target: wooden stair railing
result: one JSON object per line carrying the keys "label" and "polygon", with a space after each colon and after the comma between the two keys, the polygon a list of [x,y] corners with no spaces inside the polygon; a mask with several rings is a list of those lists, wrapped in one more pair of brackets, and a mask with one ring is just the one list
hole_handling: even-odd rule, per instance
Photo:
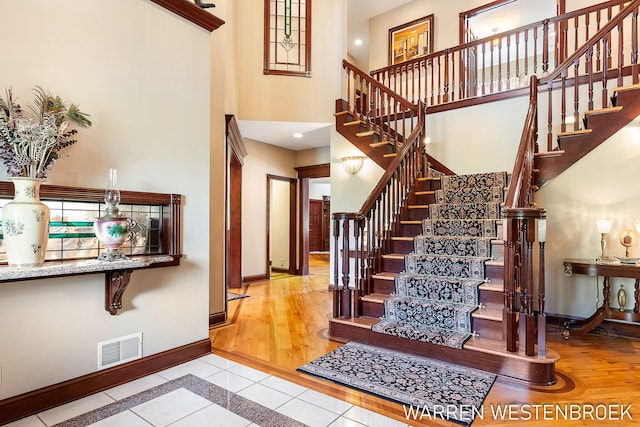
{"label": "wooden stair railing", "polygon": [[[336,113],[341,114],[348,113],[353,119],[345,125],[357,126],[360,134],[376,134],[379,140],[386,143],[390,148],[391,154],[397,154],[416,128],[421,128],[424,120],[420,115],[419,103],[413,104],[369,76],[366,72],[359,69],[345,60],[342,61],[346,79],[345,86],[346,91],[344,103],[338,101],[339,105],[346,104],[346,110]],[[390,163],[389,159],[385,162],[380,163],[386,170]],[[339,126],[337,130],[341,132],[343,128]]]}
{"label": "wooden stair railing", "polygon": [[[606,55],[596,60],[608,63],[607,68],[603,67],[598,77],[602,84],[602,102],[605,106],[608,101],[607,80],[612,77],[617,79],[618,85],[622,85],[626,68],[634,84],[638,83],[637,49],[638,45],[637,18],[640,0],[634,0],[626,4],[616,16],[612,18],[552,72],[539,80],[533,75],[530,80],[530,103],[503,212],[504,221],[505,261],[505,306],[503,311],[504,331],[507,351],[515,352],[522,348],[528,356],[536,355],[536,342],[538,355],[544,355],[546,350],[545,339],[545,285],[544,254],[546,235],[546,210],[535,205],[533,198],[536,164],[539,106],[538,88],[546,86],[548,94],[547,111],[547,148],[551,150],[552,112],[554,101],[552,92],[558,78],[561,92],[561,107],[562,129],[565,130],[566,93],[572,85],[574,94],[575,115],[577,120],[579,101],[579,87],[585,84],[588,88],[588,108],[593,109],[593,84],[596,79],[593,64],[594,51],[601,45]],[[624,66],[624,25],[629,16],[631,21],[631,32],[630,65]],[[534,272],[533,246],[537,236],[539,247],[538,271]],[[534,307],[534,277],[538,277],[538,311],[537,319]],[[612,39],[617,39],[617,61],[612,61],[610,44]],[[581,64],[586,65],[586,78],[581,77],[579,70]],[[572,67],[574,71],[572,82],[568,83],[568,71]]]}
{"label": "wooden stair railing", "polygon": [[[610,102],[612,93],[615,96],[623,90],[622,86],[638,85],[640,69],[638,65],[638,11],[640,1],[635,0],[626,3],[624,7],[581,46],[553,71],[539,80],[538,85],[546,90],[546,111],[541,113],[541,120],[545,122],[546,132],[546,143],[536,152],[536,168],[541,170],[536,179],[537,185],[541,186],[566,169],[635,118],[640,112],[640,104],[631,97],[625,107],[616,107],[615,100]],[[597,116],[608,116],[597,129],[588,129],[590,118],[596,122]],[[580,120],[580,112],[584,113],[584,120]],[[568,118],[572,123],[568,129]]]}
{"label": "wooden stair railing", "polygon": [[[407,207],[405,202],[412,186],[425,169],[427,159],[421,137],[424,133],[424,121],[417,120],[400,151],[393,159],[389,167],[358,212],[333,214],[334,260],[334,284],[333,317],[346,319],[360,316],[360,297],[369,294],[373,275],[380,270],[381,256],[390,248],[390,238],[394,231],[394,227],[399,227],[399,218]],[[423,104],[417,104],[417,117],[424,117]]]}
{"label": "wooden stair railing", "polygon": [[[504,226],[504,287],[503,334],[507,351],[516,352],[522,349],[528,357],[536,355],[535,344],[538,344],[537,355],[545,356],[546,351],[545,331],[546,327],[544,310],[545,300],[544,251],[546,236],[546,211],[533,203],[533,191],[534,154],[536,150],[538,125],[537,76],[531,76],[529,106],[503,210]],[[538,273],[534,274],[533,246],[536,239],[538,233],[539,252]],[[534,311],[534,277],[538,277],[538,315],[537,320]]]}
{"label": "wooden stair railing", "polygon": [[[589,40],[591,34],[601,29],[603,24],[610,20],[615,10],[623,10],[627,1],[617,0],[605,2],[470,42],[436,52],[411,60],[372,71],[371,76],[412,103],[423,101],[431,113],[437,112],[452,102],[462,102],[463,106],[527,94],[527,84],[532,74],[541,77],[554,70]],[[608,38],[609,45],[597,49],[598,58],[594,70],[601,71],[610,67],[606,66],[612,58],[608,52],[611,40],[618,40],[618,36],[612,35]]]}

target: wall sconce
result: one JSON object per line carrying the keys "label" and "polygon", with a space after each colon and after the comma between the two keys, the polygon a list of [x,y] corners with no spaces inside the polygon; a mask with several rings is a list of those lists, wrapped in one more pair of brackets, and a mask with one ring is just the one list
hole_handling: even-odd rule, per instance
{"label": "wall sconce", "polygon": [[361,168],[363,164],[364,158],[363,156],[349,156],[341,158],[344,169],[349,173],[353,175],[358,172]]}
{"label": "wall sconce", "polygon": [[596,262],[603,263],[610,263],[614,260],[606,255],[606,246],[607,248],[606,239],[606,235],[611,231],[612,220],[608,219],[600,219],[595,221],[599,232],[601,235],[601,243],[600,241],[601,249],[601,255],[596,260]]}

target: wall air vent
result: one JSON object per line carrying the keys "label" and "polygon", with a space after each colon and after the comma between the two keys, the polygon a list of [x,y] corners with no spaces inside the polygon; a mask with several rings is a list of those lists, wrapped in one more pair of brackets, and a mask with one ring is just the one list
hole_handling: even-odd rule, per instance
{"label": "wall air vent", "polygon": [[99,370],[125,363],[142,357],[142,332],[105,341],[99,342],[97,346],[97,369]]}

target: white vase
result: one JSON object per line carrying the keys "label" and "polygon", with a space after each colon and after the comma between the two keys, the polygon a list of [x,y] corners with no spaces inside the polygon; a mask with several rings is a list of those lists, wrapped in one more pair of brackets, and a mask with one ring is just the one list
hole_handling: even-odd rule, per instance
{"label": "white vase", "polygon": [[14,199],[2,208],[3,237],[9,266],[16,267],[39,267],[44,263],[49,231],[50,209],[40,201],[39,194],[40,185],[45,180],[34,178],[12,177],[8,179],[14,183]]}

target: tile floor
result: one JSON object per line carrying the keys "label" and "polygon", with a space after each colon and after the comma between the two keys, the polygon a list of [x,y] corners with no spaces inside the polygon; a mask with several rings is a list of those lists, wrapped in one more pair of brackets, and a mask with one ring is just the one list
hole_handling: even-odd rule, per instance
{"label": "tile floor", "polygon": [[39,427],[48,426],[71,427],[90,425],[104,427],[173,426],[177,427],[220,426],[226,427],[245,426],[321,426],[344,427],[379,426],[387,427],[406,426],[405,424],[312,390],[231,361],[216,355],[211,354],[160,372],[43,412],[7,425],[14,427]]}

